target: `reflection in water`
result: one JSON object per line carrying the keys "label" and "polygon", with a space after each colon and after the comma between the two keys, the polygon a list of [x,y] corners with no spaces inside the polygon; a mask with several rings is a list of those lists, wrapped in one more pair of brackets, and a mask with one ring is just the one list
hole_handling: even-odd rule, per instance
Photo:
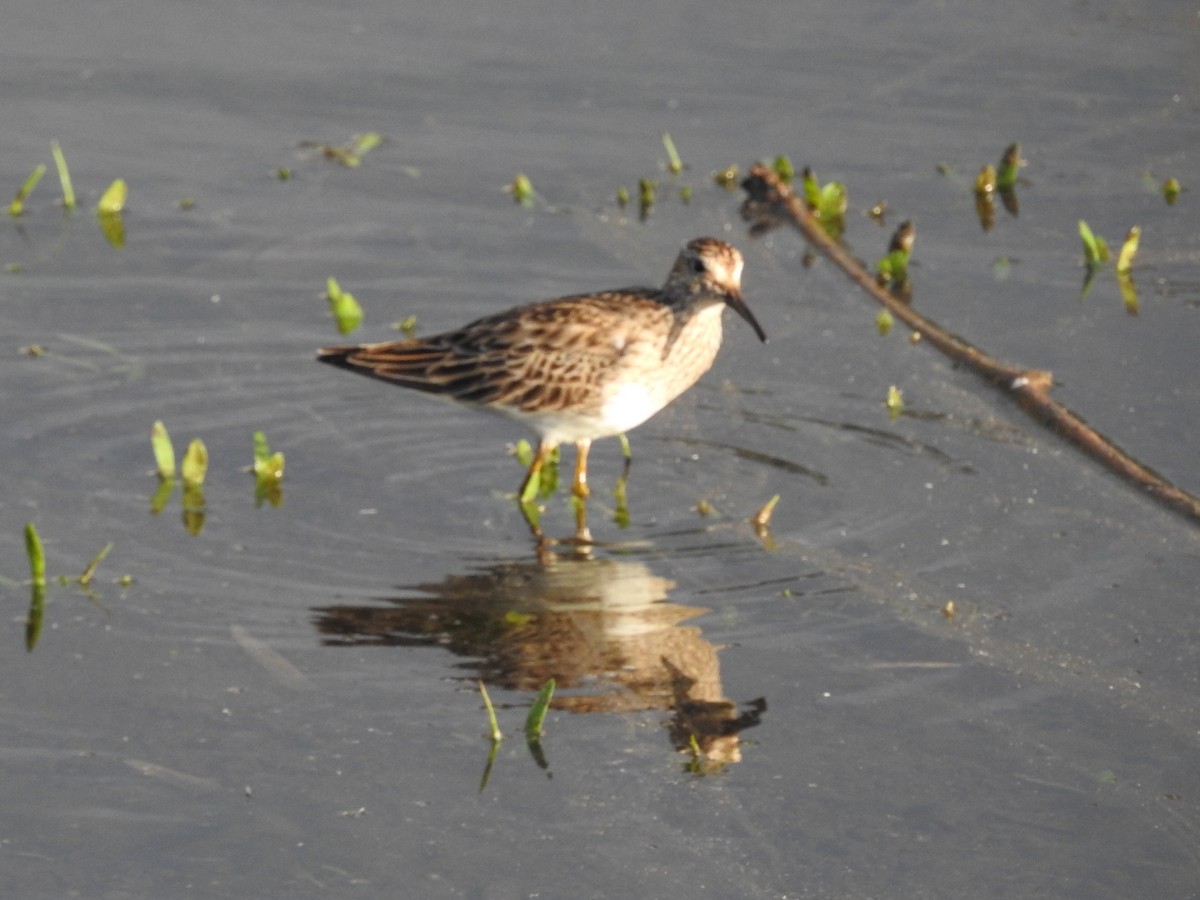
{"label": "reflection in water", "polygon": [[766,701],[756,699],[743,714],[722,692],[716,647],[704,639],[700,627],[681,624],[708,610],[666,602],[674,583],[654,575],[642,563],[608,559],[546,557],[542,563],[504,561],[464,575],[450,575],[442,583],[412,586],[426,596],[388,598],[395,606],[337,606],[318,609],[317,627],[328,645],[442,646],[458,655],[476,658],[462,667],[473,669],[488,685],[534,693],[550,677],[559,687],[552,706],[574,712],[626,712],[656,709],[671,710],[670,734],[674,746],[716,765],[740,760],[739,732],[758,723]]}

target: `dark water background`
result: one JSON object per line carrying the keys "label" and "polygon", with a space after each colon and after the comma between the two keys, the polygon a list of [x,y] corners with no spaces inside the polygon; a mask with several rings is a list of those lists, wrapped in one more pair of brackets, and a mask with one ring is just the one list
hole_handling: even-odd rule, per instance
{"label": "dark water background", "polygon": [[[861,212],[886,199],[890,222],[916,221],[915,302],[924,312],[1004,358],[1055,371],[1061,400],[1182,487],[1198,492],[1200,284],[1200,17],[1178,2],[987,4],[961,2],[497,4],[130,2],[44,4],[17,0],[0,28],[0,183],[12,192],[39,161],[51,170],[0,234],[0,598],[10,613],[0,665],[0,875],[11,897],[1200,897],[1200,566],[1195,527],[1139,497],[928,348],[875,332],[875,309],[826,263],[802,267],[803,244],[786,231],[752,242],[712,171],[782,154],[850,187],[849,244],[868,261],[882,256],[888,236]],[[593,450],[595,558],[539,565],[508,492],[521,478],[504,445],[524,435],[504,421],[440,405],[315,365],[312,349],[337,339],[321,295],[332,275],[367,308],[361,340],[390,338],[389,324],[413,313],[426,334],[514,304],[582,290],[661,280],[681,243],[701,233],[725,237],[746,253],[745,295],[772,338],[765,349],[733,318],[720,361],[701,385],[634,434],[629,528],[612,523],[615,441]],[[203,531],[189,535],[176,496],[154,517],[149,431],[161,419],[181,447],[198,436],[211,454]],[[1136,278],[1142,314],[1128,316],[1109,270],[1082,301],[1078,218],[1116,245],[1131,224],[1144,228]],[[38,523],[53,575],[75,575],[109,541],[90,602],[77,587],[52,585],[38,647],[25,652],[25,522]],[[1015,140],[1025,149],[1019,213],[981,230],[969,190],[976,171]],[[251,434],[260,428],[288,460],[281,507],[254,504]],[[115,177],[130,183],[124,250],[108,245],[90,210]],[[561,684],[538,764],[519,734],[527,705],[546,676]],[[388,139],[350,170],[297,147],[369,131]],[[480,792],[488,753],[475,678],[487,679],[507,737]],[[50,140],[63,144],[82,203],[72,216],[57,208]],[[662,181],[661,200],[645,223],[613,199],[643,177]],[[680,202],[663,167],[665,129],[689,165],[690,205]],[[781,496],[768,549],[744,520],[773,494]],[[518,171],[528,173],[544,202],[524,210],[503,191]],[[895,383],[914,414],[890,422],[881,401]],[[1170,207],[1156,187],[1171,175],[1190,188]],[[689,766],[687,733],[703,735],[707,764]],[[570,530],[561,497],[545,513],[550,531]]]}

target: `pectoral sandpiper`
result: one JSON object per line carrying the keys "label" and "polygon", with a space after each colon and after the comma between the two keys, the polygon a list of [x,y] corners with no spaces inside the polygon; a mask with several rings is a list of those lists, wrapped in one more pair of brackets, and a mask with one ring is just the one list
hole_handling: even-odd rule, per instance
{"label": "pectoral sandpiper", "polygon": [[[402,386],[507,415],[528,425],[541,439],[521,489],[522,507],[536,536],[542,535],[529,510],[536,478],[552,451],[562,442],[573,442],[578,450],[572,490],[581,502],[588,496],[587,459],[592,440],[622,434],[650,418],[695,383],[711,366],[721,345],[723,308],[732,307],[765,343],[765,333],[743,300],[739,284],[744,260],[736,248],[710,237],[691,240],[678,256],[662,288],[634,287],[555,299],[502,312],[440,335],[390,342],[320,348],[318,360]],[[577,505],[577,538],[587,539],[582,502]]]}

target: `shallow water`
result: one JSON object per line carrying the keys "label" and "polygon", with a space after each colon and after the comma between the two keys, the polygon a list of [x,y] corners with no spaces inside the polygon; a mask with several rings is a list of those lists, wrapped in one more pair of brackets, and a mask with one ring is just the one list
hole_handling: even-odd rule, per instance
{"label": "shallow water", "polygon": [[[1200,19],[1177,4],[1040,5],[1024,14],[964,3],[599,5],[571,10],[536,2],[405,11],[386,5],[14,4],[0,37],[7,128],[0,168],[13,191],[39,161],[52,170],[1,235],[0,330],[0,593],[9,607],[8,653],[0,654],[1,861],[11,896],[893,897],[1190,897],[1200,882],[1198,531],[1097,468],[931,349],[875,333],[875,309],[825,263],[802,267],[803,243],[785,230],[751,241],[737,215],[741,197],[710,184],[710,171],[782,153],[850,186],[849,244],[868,262],[882,256],[888,235],[859,212],[886,198],[889,224],[915,220],[914,301],[922,311],[1004,358],[1055,371],[1058,397],[1149,465],[1196,493],[1200,403],[1194,352],[1200,297],[1200,219],[1196,215]],[[592,557],[538,561],[510,493],[522,474],[504,447],[524,435],[503,420],[444,406],[314,364],[313,348],[337,340],[321,293],[332,275],[367,308],[361,340],[385,339],[411,313],[426,334],[517,303],[594,288],[661,281],[679,245],[697,234],[721,235],[746,253],[745,296],[772,339],[765,348],[732,316],[719,363],[697,388],[634,433],[628,528],[614,524],[615,441],[593,450]],[[148,428],[161,418],[181,448],[200,436],[211,454],[202,529],[186,530],[178,491],[156,516]],[[1140,316],[1128,316],[1110,270],[1080,300],[1079,217],[1114,244],[1138,223]],[[25,522],[41,530],[52,575],[75,575],[109,541],[93,592],[53,584],[37,649],[25,653]],[[969,184],[1014,139],[1028,158],[1017,217],[1001,211],[987,234],[975,218]],[[282,506],[254,505],[251,434],[260,428],[287,457]],[[130,182],[124,250],[107,244],[90,209],[114,177]],[[297,146],[374,130],[388,140],[349,170]],[[553,674],[561,686],[537,758],[520,735],[536,686]],[[649,176],[665,186],[648,220],[616,208],[615,190]],[[62,142],[82,201],[72,216],[59,211],[49,141]],[[486,680],[506,735],[481,789],[489,756],[476,678]],[[662,130],[679,146],[695,196],[681,204],[663,170]],[[528,173],[544,202],[524,210],[503,191],[518,171]],[[781,497],[767,546],[744,520],[775,493]],[[890,422],[881,402],[890,383],[902,387],[910,414]],[[1189,188],[1173,207],[1147,186],[1172,174]],[[544,514],[551,532],[570,531],[570,509],[560,496]]]}

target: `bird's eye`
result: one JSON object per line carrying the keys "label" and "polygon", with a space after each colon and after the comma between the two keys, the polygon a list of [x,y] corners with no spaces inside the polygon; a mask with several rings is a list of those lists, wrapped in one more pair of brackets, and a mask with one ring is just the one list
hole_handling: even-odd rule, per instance
{"label": "bird's eye", "polygon": [[698,274],[704,273],[706,270],[706,266],[703,260],[697,257],[692,259],[691,266],[694,272]]}

